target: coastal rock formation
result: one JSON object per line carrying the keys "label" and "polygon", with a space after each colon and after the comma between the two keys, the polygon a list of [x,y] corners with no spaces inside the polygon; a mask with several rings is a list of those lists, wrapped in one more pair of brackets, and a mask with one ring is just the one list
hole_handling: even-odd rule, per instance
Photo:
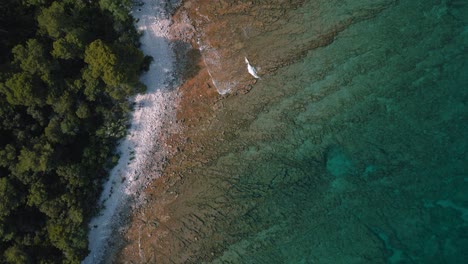
{"label": "coastal rock formation", "polygon": [[[247,88],[253,81],[243,66],[243,59],[246,55],[257,67],[260,75],[266,75],[303,57],[309,50],[326,45],[332,42],[338,33],[344,30],[350,25],[373,17],[386,8],[394,4],[395,0],[363,1],[335,1],[329,2],[296,0],[292,1],[219,1],[214,5],[212,1],[188,0],[181,7],[189,16],[197,32],[197,43],[206,66],[219,93],[224,94]],[[335,6],[341,6],[346,7],[341,9]]]}
{"label": "coastal rock formation", "polygon": [[[180,27],[193,36],[191,44],[199,53],[195,70],[180,88],[181,97],[177,118],[184,130],[167,141],[176,151],[166,164],[163,177],[156,180],[147,191],[148,203],[136,212],[126,236],[128,243],[122,250],[119,259],[123,263],[367,263],[441,263],[466,259],[464,230],[466,226],[466,142],[464,138],[468,95],[466,88],[466,47],[468,40],[460,13],[468,8],[466,4],[430,3],[425,1],[219,1],[188,0],[176,11],[176,21],[192,21]],[[244,59],[246,55],[264,79],[256,82],[246,69]],[[177,33],[179,39],[188,39]]]}

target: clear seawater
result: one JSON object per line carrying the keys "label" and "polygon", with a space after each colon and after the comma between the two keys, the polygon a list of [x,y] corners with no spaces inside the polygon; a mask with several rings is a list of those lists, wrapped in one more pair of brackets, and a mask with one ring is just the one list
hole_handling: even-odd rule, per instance
{"label": "clear seawater", "polygon": [[231,139],[234,150],[225,154],[207,168],[202,168],[200,174],[215,175],[228,183],[218,205],[228,216],[219,225],[220,236],[231,237],[233,242],[224,243],[214,262],[221,263],[468,263],[468,3],[464,1],[415,1],[399,1],[373,18],[355,23],[338,34],[330,44],[310,50],[304,57],[257,83],[248,95],[228,100],[225,112],[244,117]]}
{"label": "clear seawater", "polygon": [[[463,0],[402,0],[389,2],[386,8],[370,16],[362,15],[360,19],[339,30],[327,43],[315,46],[286,66],[257,82],[248,94],[228,97],[209,129],[223,131],[223,142],[205,146],[206,152],[217,151],[216,158],[207,164],[193,166],[193,173],[186,176],[184,189],[194,192],[186,200],[186,221],[182,218],[178,236],[188,235],[194,232],[184,228],[191,223],[198,236],[197,240],[186,244],[187,251],[195,247],[199,256],[194,256],[188,262],[241,263],[468,263],[468,2]],[[350,5],[359,6],[353,12],[364,12],[373,5],[373,1],[315,1],[309,0],[299,10],[303,16],[318,16],[314,7],[328,4],[328,17],[322,17],[323,24],[333,20],[333,14],[346,14]],[[315,31],[316,25],[303,27]]]}

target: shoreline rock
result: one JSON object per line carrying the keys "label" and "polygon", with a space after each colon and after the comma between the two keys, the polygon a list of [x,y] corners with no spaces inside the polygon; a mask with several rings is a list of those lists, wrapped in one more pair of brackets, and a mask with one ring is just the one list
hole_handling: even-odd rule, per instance
{"label": "shoreline rock", "polygon": [[[224,191],[238,188],[235,183],[238,179],[225,179],[225,171],[210,171],[210,179],[204,179],[208,175],[201,174],[201,166],[210,165],[228,151],[243,152],[248,142],[237,142],[239,135],[236,131],[246,128],[254,121],[257,113],[267,109],[268,104],[285,95],[285,91],[264,92],[269,87],[264,87],[261,81],[256,83],[245,67],[244,54],[253,54],[248,56],[259,68],[259,74],[268,76],[274,72],[301,59],[311,49],[331,44],[339,32],[352,24],[382,12],[392,1],[377,1],[367,13],[359,13],[359,7],[355,6],[357,19],[353,20],[345,15],[339,16],[326,28],[317,27],[316,35],[304,35],[304,28],[297,26],[304,22],[300,10],[305,1],[279,1],[288,6],[287,11],[277,10],[274,5],[263,4],[253,8],[251,0],[237,5],[222,0],[219,6],[208,4],[206,0],[186,0],[177,10],[174,16],[173,30],[174,39],[191,39],[191,46],[200,53],[199,59],[192,61],[197,67],[196,74],[190,75],[179,89],[181,98],[177,110],[177,123],[181,125],[181,132],[174,136],[171,144],[175,150],[164,169],[162,176],[149,185],[146,191],[152,202],[145,205],[133,217],[126,236],[127,242],[118,255],[119,263],[156,262],[168,263],[172,261],[194,263],[211,260],[222,253],[223,248],[237,241],[238,237],[218,237],[216,233],[229,215],[241,215],[249,210],[250,203],[237,208],[220,207],[224,202]],[[254,90],[260,88],[267,97],[257,104],[248,103],[250,108],[234,113],[229,105],[231,101],[249,100],[249,93],[262,94]],[[216,89],[216,79],[222,79],[229,83],[230,78],[235,78],[233,89],[223,95],[223,90]],[[265,141],[274,139],[272,135],[259,134],[249,140]],[[293,39],[285,39],[278,36],[296,31],[297,36]],[[219,69],[211,67],[217,63],[213,58],[227,62]],[[213,201],[199,198],[204,195],[213,197]],[[318,16],[309,18],[313,22],[321,21]],[[218,71],[225,72],[226,76],[217,76]],[[192,26],[187,26],[187,18],[193,22]],[[246,28],[246,33],[241,32],[238,28]],[[157,219],[157,227],[150,223]],[[234,167],[239,164],[226,164]],[[262,20],[256,22],[254,18]]]}

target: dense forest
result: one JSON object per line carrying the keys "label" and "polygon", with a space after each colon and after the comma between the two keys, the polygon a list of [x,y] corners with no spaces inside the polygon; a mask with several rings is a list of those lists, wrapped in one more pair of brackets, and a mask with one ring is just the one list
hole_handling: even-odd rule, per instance
{"label": "dense forest", "polygon": [[1,0],[0,6],[0,263],[79,263],[87,254],[87,222],[97,210],[96,206],[102,183],[117,157],[113,151],[118,140],[125,134],[129,111],[131,107],[128,98],[146,88],[138,80],[139,74],[147,68],[150,60],[138,50],[139,37],[129,12],[133,0]]}

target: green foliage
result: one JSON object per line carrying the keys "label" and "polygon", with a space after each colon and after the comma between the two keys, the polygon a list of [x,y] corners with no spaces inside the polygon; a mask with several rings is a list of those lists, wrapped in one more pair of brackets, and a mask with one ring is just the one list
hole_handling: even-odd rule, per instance
{"label": "green foliage", "polygon": [[26,106],[38,104],[42,102],[40,95],[42,87],[37,83],[29,73],[24,72],[14,74],[14,75],[6,81],[5,86],[1,87],[3,92],[6,96],[8,103],[15,105],[22,105]]}
{"label": "green foliage", "polygon": [[68,112],[73,105],[74,103],[74,99],[72,93],[71,95],[69,91],[64,91],[61,95],[56,98],[54,103],[52,106],[53,109],[55,113],[62,115],[63,115]]}
{"label": "green foliage", "polygon": [[134,93],[136,89],[141,89],[142,84],[139,83],[138,78],[144,60],[144,56],[139,50],[132,46],[119,46],[113,47],[104,43],[102,40],[98,39],[90,44],[86,49],[85,54],[84,61],[88,64],[88,68],[83,72],[83,77],[87,82],[88,92],[84,92],[91,98],[95,98],[95,90],[99,87],[99,83],[94,80],[101,79],[105,86],[105,92],[115,100],[119,100],[125,98]]}
{"label": "green foliage", "polygon": [[77,117],[75,115],[71,114],[67,114],[63,119],[61,123],[60,124],[61,132],[66,135],[71,136],[76,136],[79,131],[79,121]]}
{"label": "green foliage", "polygon": [[2,149],[0,149],[0,166],[3,167],[8,168],[10,165],[15,163],[17,157],[16,150],[14,146],[10,144],[8,144]]}
{"label": "green foliage", "polygon": [[34,16],[29,8],[25,8],[19,0],[2,0],[0,3],[0,72],[4,63],[9,60],[11,53],[11,48],[19,43],[24,41],[32,35],[34,34],[35,30],[34,24],[35,24]]}
{"label": "green foliage", "polygon": [[75,33],[68,33],[65,37],[57,40],[53,43],[53,49],[51,53],[55,58],[62,59],[77,59],[81,58],[84,50],[84,45],[83,41],[84,37],[79,35]]}
{"label": "green foliage", "polygon": [[32,150],[25,147],[22,148],[18,157],[17,170],[20,173],[29,171],[40,172],[45,172],[48,168],[49,160],[53,151],[51,144],[47,143],[43,144],[39,143],[34,145]]}
{"label": "green foliage", "polygon": [[27,199],[27,205],[30,206],[38,206],[38,207],[46,201],[47,201],[48,196],[45,184],[43,182],[39,181],[31,185]]}
{"label": "green foliage", "polygon": [[126,134],[126,115],[129,110],[128,97],[145,87],[137,80],[144,66],[144,55],[137,49],[139,36],[133,26],[133,20],[128,14],[130,0],[121,1],[107,0],[97,1],[8,0],[0,5],[0,222],[0,263],[79,263],[87,253],[87,223],[96,208],[101,183],[111,163],[112,152],[118,139]]}
{"label": "green foliage", "polygon": [[37,19],[38,23],[40,29],[44,31],[51,37],[56,39],[64,35],[66,31],[70,28],[70,18],[65,11],[65,6],[63,2],[56,1],[52,3],[51,7],[42,9],[40,14]]}
{"label": "green foliage", "polygon": [[44,5],[48,2],[51,2],[47,0],[23,0],[23,3],[27,6],[37,6]]}
{"label": "green foliage", "polygon": [[58,117],[54,117],[56,118],[52,118],[47,126],[44,131],[46,137],[49,142],[55,143],[59,143],[64,141],[64,135],[61,130],[60,125],[60,121]]}
{"label": "green foliage", "polygon": [[37,74],[43,81],[47,82],[49,78],[50,67],[50,63],[46,57],[44,47],[35,39],[31,39],[27,41],[26,46],[18,45],[13,48],[12,52],[14,56],[14,62],[20,66],[23,71],[27,72],[32,75]]}
{"label": "green foliage", "polygon": [[77,109],[76,112],[77,117],[83,119],[88,118],[90,114],[90,110],[87,104],[83,102],[83,103],[80,104]]}
{"label": "green foliage", "polygon": [[106,10],[110,12],[117,20],[122,21],[129,19],[128,13],[129,13],[132,4],[132,0],[100,0],[99,3],[100,7],[104,10]]}
{"label": "green foliage", "polygon": [[30,263],[28,256],[25,251],[22,250],[19,246],[15,245],[10,247],[5,251],[4,255],[7,263],[16,264],[23,264]]}
{"label": "green foliage", "polygon": [[9,215],[10,212],[14,210],[20,205],[20,201],[18,197],[18,193],[16,189],[12,183],[6,178],[0,178],[0,219],[1,219]]}
{"label": "green foliage", "polygon": [[91,71],[87,69],[83,71],[82,79],[84,83],[84,90],[83,92],[86,97],[87,100],[91,102],[96,100],[96,99],[103,91],[103,85],[100,79],[97,79],[93,77]]}
{"label": "green foliage", "polygon": [[118,62],[117,55],[112,51],[111,47],[103,42],[102,40],[98,39],[90,44],[86,49],[84,61],[88,64],[88,70],[93,79],[101,78],[104,82],[106,84],[110,86],[117,86],[121,84],[124,80],[125,76],[118,71]]}

